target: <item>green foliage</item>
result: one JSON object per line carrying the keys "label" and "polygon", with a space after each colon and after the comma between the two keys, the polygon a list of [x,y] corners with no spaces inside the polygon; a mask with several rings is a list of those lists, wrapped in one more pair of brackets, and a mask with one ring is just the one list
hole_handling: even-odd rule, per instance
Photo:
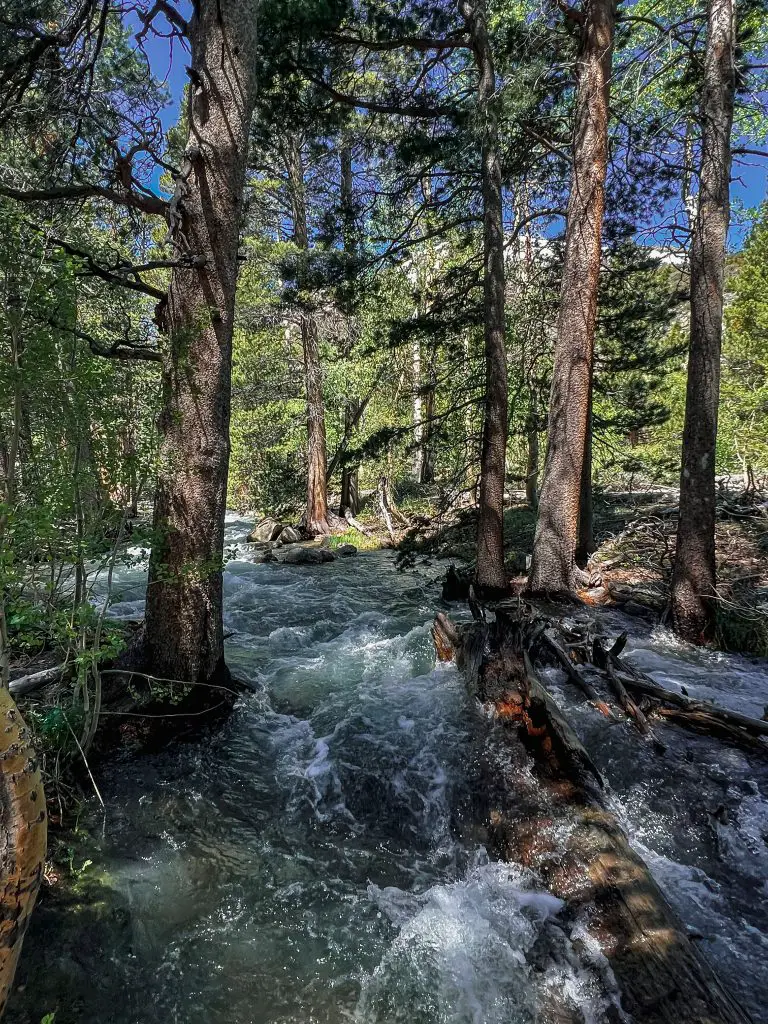
{"label": "green foliage", "polygon": [[365,535],[354,529],[351,529],[343,533],[334,535],[330,537],[329,544],[332,549],[348,544],[354,545],[357,549],[362,551],[377,550],[381,549],[381,542],[377,537]]}

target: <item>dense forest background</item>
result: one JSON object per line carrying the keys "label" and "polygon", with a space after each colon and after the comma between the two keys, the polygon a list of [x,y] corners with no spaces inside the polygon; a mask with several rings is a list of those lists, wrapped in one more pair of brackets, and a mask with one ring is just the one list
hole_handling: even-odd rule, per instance
{"label": "dense forest background", "polygon": [[[248,159],[234,332],[229,507],[257,514],[301,515],[313,452],[307,446],[307,331],[312,335],[316,413],[326,449],[331,505],[357,506],[348,484],[364,495],[386,474],[399,501],[422,500],[425,513],[477,497],[484,392],[480,167],[483,127],[475,100],[475,68],[452,5],[404,4],[394,7],[262,3],[258,10],[258,86]],[[183,187],[185,122],[163,132],[169,60],[177,70],[190,59],[179,12],[170,5],[6,5],[4,10],[2,248],[2,455],[10,515],[5,523],[6,572],[45,560],[46,571],[34,586],[54,587],[59,567],[113,537],[124,508],[133,518],[154,487],[164,341],[158,311],[173,264],[185,256],[156,217]],[[609,163],[595,363],[592,462],[596,488],[677,483],[685,397],[689,241],[700,143],[699,92],[706,36],[704,11],[663,10],[656,4],[622,7],[613,54]],[[578,21],[560,9],[499,3],[488,12],[498,83],[494,99],[504,197],[506,351],[509,377],[507,480],[534,501],[544,452],[568,191]],[[761,146],[765,136],[762,10],[748,3],[739,17],[739,76],[734,128],[736,209],[727,262],[727,300],[716,468],[719,477],[757,487],[766,470],[766,277],[768,212],[759,206]]]}
{"label": "dense forest background", "polygon": [[[400,569],[438,554],[456,559],[443,596],[468,598],[475,620],[485,622],[481,605],[514,596],[618,604],[631,614],[662,616],[684,641],[768,655],[768,202],[764,194],[768,121],[768,11],[764,0],[582,0],[0,0],[0,711],[10,723],[0,747],[8,835],[24,835],[21,884],[4,849],[0,870],[22,924],[0,931],[0,1014],[43,868],[46,812],[38,801],[39,768],[12,697],[56,681],[55,698],[28,711],[64,819],[71,764],[90,770],[88,756],[125,739],[102,722],[107,714],[163,719],[200,715],[236,696],[223,645],[226,510],[254,521],[250,557],[297,563],[331,561],[340,545],[399,547]],[[112,621],[108,614],[114,570],[134,563],[148,568],[142,621]],[[725,714],[727,727],[764,736],[764,721]],[[641,729],[649,723],[618,682],[619,703]],[[586,653],[610,675],[615,648]]]}

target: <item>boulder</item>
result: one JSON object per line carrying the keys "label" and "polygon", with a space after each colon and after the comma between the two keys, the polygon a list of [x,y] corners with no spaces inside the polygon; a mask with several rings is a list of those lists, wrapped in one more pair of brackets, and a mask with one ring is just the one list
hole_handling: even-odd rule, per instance
{"label": "boulder", "polygon": [[302,538],[299,532],[293,526],[284,526],[278,536],[277,539],[281,545],[293,544],[299,542]]}
{"label": "boulder", "polygon": [[338,546],[335,550],[336,555],[343,557],[350,557],[356,555],[358,551],[355,545],[346,543]]}
{"label": "boulder", "polygon": [[249,534],[247,539],[249,543],[270,542],[276,540],[284,530],[284,525],[271,517],[267,517],[258,522]]}
{"label": "boulder", "polygon": [[286,564],[300,565],[307,564],[318,564],[335,560],[333,552],[327,549],[315,547],[293,547],[283,556],[282,561]]}

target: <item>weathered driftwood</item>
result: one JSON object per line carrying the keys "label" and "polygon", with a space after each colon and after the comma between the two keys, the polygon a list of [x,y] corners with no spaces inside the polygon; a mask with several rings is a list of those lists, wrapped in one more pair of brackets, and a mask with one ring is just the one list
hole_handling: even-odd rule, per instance
{"label": "weathered driftwood", "polygon": [[48,684],[56,681],[60,678],[66,667],[64,663],[19,677],[10,681],[9,686],[10,692],[15,695],[23,695],[34,691]]}
{"label": "weathered driftwood", "polygon": [[432,628],[440,658],[453,652],[480,700],[493,710],[518,761],[524,755],[532,770],[517,773],[513,789],[498,785],[487,812],[490,846],[498,856],[534,869],[551,892],[566,902],[568,920],[578,920],[600,947],[619,985],[622,1009],[636,1021],[646,1024],[748,1024],[750,1017],[728,993],[690,939],[643,862],[633,850],[604,797],[600,776],[567,720],[547,692],[529,660],[530,632],[525,622],[499,612],[497,621],[458,627],[440,615]]}
{"label": "weathered driftwood", "polygon": [[[755,738],[768,736],[768,721],[754,718],[665,689],[619,657],[626,643],[626,634],[621,634],[607,652],[597,639],[590,645],[585,641],[576,643],[563,637],[560,642],[553,636],[551,627],[541,635],[541,641],[572,682],[586,693],[597,704],[594,688],[591,696],[587,686],[591,686],[566,650],[566,644],[571,652],[603,674],[622,708],[635,723],[639,731],[654,738],[646,715],[651,714],[698,731],[735,741],[755,743]],[[645,698],[645,709],[640,708],[634,697]]]}
{"label": "weathered driftwood", "polygon": [[[704,701],[698,701],[660,686],[648,678],[637,674],[633,670],[632,674],[625,672],[617,673],[624,685],[629,689],[652,700],[654,713],[673,721],[688,725],[698,731],[710,732],[730,738],[738,738],[746,735],[755,737],[768,736],[768,721],[752,718]],[[625,662],[621,666],[626,668]]]}
{"label": "weathered driftwood", "polygon": [[614,717],[609,707],[585,677],[581,674],[560,645],[544,630],[540,637],[540,642],[547,646],[570,680],[583,691],[585,695],[603,715],[609,718]]}
{"label": "weathered driftwood", "polygon": [[11,988],[23,940],[42,877],[46,853],[47,831],[46,801],[40,773],[27,729],[8,689],[0,686],[0,1017],[2,1017]]}
{"label": "weathered driftwood", "polygon": [[355,518],[349,508],[345,508],[344,513],[344,517],[347,523],[360,533],[366,536],[372,536],[374,532],[367,528]]}
{"label": "weathered driftwood", "polygon": [[381,476],[378,485],[378,496],[379,504],[388,532],[393,543],[395,542],[396,536],[393,521],[392,511],[390,505],[388,480],[386,476]]}

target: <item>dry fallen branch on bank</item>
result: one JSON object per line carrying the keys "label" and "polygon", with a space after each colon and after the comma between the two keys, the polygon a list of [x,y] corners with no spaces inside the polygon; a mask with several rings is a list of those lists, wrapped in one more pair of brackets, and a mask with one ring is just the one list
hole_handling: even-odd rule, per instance
{"label": "dry fallen branch on bank", "polygon": [[16,696],[27,694],[58,680],[66,670],[66,662],[56,666],[48,668],[13,679],[9,683],[9,691]]}

